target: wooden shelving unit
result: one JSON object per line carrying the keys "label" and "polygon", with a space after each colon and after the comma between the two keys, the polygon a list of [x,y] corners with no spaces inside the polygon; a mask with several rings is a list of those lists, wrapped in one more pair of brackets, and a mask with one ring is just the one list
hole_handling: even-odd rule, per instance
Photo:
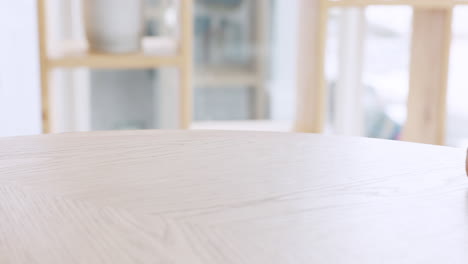
{"label": "wooden shelving unit", "polygon": [[47,17],[46,0],[37,0],[39,33],[41,77],[43,125],[43,129],[44,133],[51,133],[51,110],[50,87],[49,89],[51,71],[57,68],[77,68],[84,67],[94,69],[98,68],[119,69],[140,68],[175,67],[179,69],[180,73],[180,96],[179,100],[180,112],[179,120],[180,128],[187,129],[190,127],[192,112],[192,68],[193,4],[193,0],[180,0],[180,22],[181,26],[180,39],[177,43],[174,40],[173,45],[177,47],[174,53],[162,54],[157,53],[158,49],[168,45],[168,39],[156,39],[150,40],[148,44],[143,40],[143,52],[131,54],[98,54],[87,51],[86,44],[69,41],[65,41],[62,43],[53,43],[54,47],[53,54],[49,53],[48,40],[46,21]]}
{"label": "wooden shelving unit", "polygon": [[363,8],[376,5],[404,5],[412,7],[414,11],[413,22],[413,30],[410,65],[410,85],[408,100],[407,120],[403,134],[404,140],[433,144],[443,144],[445,136],[446,102],[446,97],[451,39],[452,13],[453,8],[458,5],[468,5],[468,0],[300,0],[299,55],[300,53],[298,76],[298,98],[296,124],[296,131],[318,133],[324,131],[326,93],[324,69],[327,25],[329,8],[342,7],[358,7]]}

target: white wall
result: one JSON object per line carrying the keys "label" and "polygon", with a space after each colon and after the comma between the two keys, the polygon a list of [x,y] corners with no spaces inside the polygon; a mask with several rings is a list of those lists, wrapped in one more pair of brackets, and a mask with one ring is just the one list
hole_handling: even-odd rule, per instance
{"label": "white wall", "polygon": [[36,134],[41,132],[39,65],[37,33],[36,10],[36,0],[0,0],[0,136],[10,136]]}

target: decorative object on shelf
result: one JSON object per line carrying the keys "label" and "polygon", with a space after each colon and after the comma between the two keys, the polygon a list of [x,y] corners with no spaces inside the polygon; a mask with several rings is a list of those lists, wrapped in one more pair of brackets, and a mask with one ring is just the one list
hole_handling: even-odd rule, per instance
{"label": "decorative object on shelf", "polygon": [[136,52],[141,50],[141,44],[144,28],[143,0],[83,0],[86,32],[90,50],[94,52],[117,53],[127,53]]}

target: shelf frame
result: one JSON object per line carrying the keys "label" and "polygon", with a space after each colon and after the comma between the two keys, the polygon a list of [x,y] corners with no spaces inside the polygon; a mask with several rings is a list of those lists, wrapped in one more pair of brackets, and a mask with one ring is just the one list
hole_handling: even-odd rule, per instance
{"label": "shelf frame", "polygon": [[179,122],[180,129],[189,129],[192,121],[192,74],[193,68],[192,64],[193,50],[192,51],[193,25],[192,19],[193,13],[193,0],[180,0],[180,11],[181,31],[179,44],[179,48],[176,54],[164,55],[147,54],[142,52],[138,53],[122,54],[111,54],[95,53],[89,52],[84,49],[79,52],[65,53],[58,56],[51,56],[48,52],[48,39],[46,0],[37,0],[37,12],[39,40],[41,89],[43,130],[43,133],[53,133],[53,120],[51,120],[52,112],[50,90],[50,80],[52,70],[59,68],[78,68],[101,69],[138,69],[168,67],[173,67],[178,68],[180,75]]}
{"label": "shelf frame", "polygon": [[[450,53],[451,27],[453,8],[459,5],[468,5],[468,0],[300,0],[301,6],[299,19],[300,33],[299,40],[298,79],[298,100],[295,130],[299,132],[314,133],[320,133],[324,131],[326,111],[326,86],[324,70],[327,25],[329,8],[338,7],[357,7],[403,5],[412,7],[421,19],[433,26],[437,26],[437,30],[433,30],[414,20],[413,29],[409,97],[407,111],[409,117],[404,129],[403,139],[422,143],[443,145],[445,137],[447,80]],[[439,65],[431,70],[423,65]],[[427,85],[427,75],[433,81],[431,85]],[[421,43],[434,43],[438,44],[427,46]]]}

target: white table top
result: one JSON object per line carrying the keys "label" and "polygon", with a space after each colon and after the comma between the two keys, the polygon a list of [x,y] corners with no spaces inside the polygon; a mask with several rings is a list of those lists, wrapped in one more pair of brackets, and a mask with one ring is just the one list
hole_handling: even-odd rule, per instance
{"label": "white table top", "polygon": [[468,182],[464,170],[465,151],[451,148],[380,140],[283,133],[200,131],[196,132],[168,131],[104,132],[8,138],[0,139],[0,263],[201,263],[205,264],[236,263],[268,264],[277,263],[468,263]]}

